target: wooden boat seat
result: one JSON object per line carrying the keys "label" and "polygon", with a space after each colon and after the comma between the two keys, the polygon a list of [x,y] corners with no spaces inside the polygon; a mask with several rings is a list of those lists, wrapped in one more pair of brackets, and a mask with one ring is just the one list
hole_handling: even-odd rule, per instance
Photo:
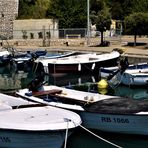
{"label": "wooden boat seat", "polygon": [[86,96],[82,99],[78,99],[69,95],[61,89],[55,89],[57,88],[53,89],[52,89],[45,91],[32,92],[32,95],[35,96],[41,97],[42,96],[47,95],[51,96],[56,97],[64,101],[76,102],[84,104],[90,104],[96,102],[93,96]]}
{"label": "wooden boat seat", "polygon": [[90,61],[98,60],[98,58],[89,58],[89,62]]}
{"label": "wooden boat seat", "polygon": [[62,93],[62,90],[58,89],[53,89],[51,90],[44,91],[32,92],[33,97],[34,96],[38,96],[45,95],[53,95]]}

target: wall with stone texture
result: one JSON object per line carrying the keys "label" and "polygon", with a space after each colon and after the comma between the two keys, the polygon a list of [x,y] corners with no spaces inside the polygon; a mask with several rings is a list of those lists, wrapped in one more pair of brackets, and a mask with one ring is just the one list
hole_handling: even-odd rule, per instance
{"label": "wall with stone texture", "polygon": [[18,14],[18,0],[0,0],[0,36],[4,36],[8,38],[12,38],[13,36],[13,20],[15,20],[15,19]]}

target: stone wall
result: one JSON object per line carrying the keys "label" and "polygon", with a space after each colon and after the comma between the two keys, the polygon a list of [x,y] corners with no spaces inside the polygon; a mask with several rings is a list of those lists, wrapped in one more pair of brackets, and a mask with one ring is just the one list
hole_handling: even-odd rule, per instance
{"label": "stone wall", "polygon": [[78,46],[76,47],[81,46],[85,46],[86,44],[86,39],[83,38],[79,39],[67,39],[69,40],[65,39],[45,39],[47,40],[39,39],[16,39],[4,41],[2,41],[4,42],[0,41],[0,46],[2,46],[7,47],[9,42],[9,46],[13,47],[15,46],[19,48],[19,47],[23,46],[26,47],[24,46],[29,47],[43,47],[58,46],[75,46],[73,47]]}
{"label": "stone wall", "polygon": [[15,20],[15,19],[18,14],[18,0],[0,0],[0,36],[3,36],[8,38],[12,38],[13,34],[12,35],[13,29],[13,20]]}

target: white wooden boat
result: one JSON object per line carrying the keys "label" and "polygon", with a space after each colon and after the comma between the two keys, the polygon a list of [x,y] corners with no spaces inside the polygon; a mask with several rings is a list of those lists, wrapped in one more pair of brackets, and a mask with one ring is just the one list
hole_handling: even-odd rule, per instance
{"label": "white wooden boat", "polygon": [[33,58],[38,59],[36,58],[41,59],[52,59],[66,57],[71,55],[75,55],[77,53],[75,52],[68,52],[61,54],[60,53],[56,54],[47,54],[47,51],[45,50],[46,51],[38,50],[33,52],[27,51],[27,53],[23,53],[19,55],[17,55],[11,60],[13,60],[17,63],[20,64],[18,63],[23,63],[28,61],[32,59]]}
{"label": "white wooden boat", "polygon": [[4,105],[5,107],[5,105],[12,109],[13,108],[19,108],[19,106],[31,105],[36,104],[36,103],[25,100],[19,97],[17,97],[5,94],[1,93],[0,94],[0,105]]}
{"label": "white wooden boat", "polygon": [[41,90],[38,92],[31,92],[27,89],[23,89],[18,91],[17,94],[20,96],[33,101],[38,102],[49,105],[63,108],[72,110],[76,112],[81,116],[82,120],[82,124],[87,128],[104,131],[111,132],[131,134],[133,134],[148,135],[148,108],[147,110],[148,101],[144,100],[140,101],[128,98],[124,98],[115,96],[103,95],[96,93],[84,92],[65,88],[56,86],[43,86]]}
{"label": "white wooden boat", "polygon": [[[135,85],[133,86],[138,85],[136,86],[148,85],[148,63],[140,63],[136,65],[129,65],[129,67],[124,71],[126,72],[121,73],[120,70],[115,74],[114,79],[112,82],[116,79],[116,80],[125,85],[129,85],[130,86]],[[118,70],[118,67],[110,67],[106,68],[102,68],[100,69],[101,73],[102,78],[103,77],[107,77],[112,74],[114,75],[114,72]]]}
{"label": "white wooden boat", "polygon": [[62,146],[66,140],[66,139],[73,131],[73,130],[81,124],[81,119],[79,115],[71,111],[50,106],[41,106],[37,103],[32,102],[19,98],[3,94],[0,93],[0,147],[19,148],[31,148],[35,147],[38,148],[45,147],[43,148],[49,147],[53,148],[62,147]]}
{"label": "white wooden boat", "polygon": [[11,62],[10,65],[12,66],[17,70],[26,70],[28,66],[29,67],[32,67],[32,61],[36,59],[41,56],[46,56],[47,51],[45,50],[38,50],[36,51],[32,51],[34,52],[29,51],[25,52],[16,52],[16,50],[14,54],[11,58]]}
{"label": "white wooden boat", "polygon": [[48,54],[45,56],[41,56],[37,59],[53,59],[67,57],[69,56],[81,54],[81,52],[70,51],[66,52],[55,52],[55,50],[52,54],[52,52]]}
{"label": "white wooden boat", "polygon": [[19,148],[31,148],[35,147],[38,148],[44,147],[45,148],[49,147],[54,148],[61,147],[64,143],[66,136],[66,130],[69,130],[68,135],[69,136],[74,128],[78,127],[81,123],[81,121],[80,117],[76,113],[62,109],[53,107],[51,106],[46,106],[42,107],[36,107],[17,109],[9,110],[0,112],[0,147]]}
{"label": "white wooden boat", "polygon": [[100,67],[100,74],[102,78],[108,78],[108,76],[109,76],[119,69],[119,67],[118,66],[115,66],[111,67]]}
{"label": "white wooden boat", "polygon": [[119,52],[115,51],[110,52],[112,53],[108,53],[97,55],[99,54],[94,53],[90,53],[78,55],[65,57],[64,58],[52,59],[38,59],[35,61],[36,65],[36,69],[39,68],[37,69],[41,70],[40,66],[38,68],[38,65],[41,65],[41,67],[43,67],[45,72],[48,73],[52,74],[59,73],[82,73],[86,72],[88,73],[97,72],[98,74],[100,66],[113,66],[117,65],[117,59],[118,59],[120,55]]}
{"label": "white wooden boat", "polygon": [[69,57],[67,56],[78,54],[75,52],[66,52],[62,54],[61,52],[61,54],[59,53],[55,54],[57,53],[53,54],[46,54],[47,52],[47,50],[45,54],[44,53],[45,51],[39,51],[31,52],[27,51],[30,53],[27,54],[26,52],[23,56],[23,54],[19,56],[19,55],[12,58],[13,64],[13,65],[16,69],[17,70],[27,70],[28,68],[28,71],[32,69],[33,67],[34,69],[34,60],[39,59],[47,59],[45,60],[49,59],[53,59],[65,57]]}
{"label": "white wooden boat", "polygon": [[140,69],[126,70],[123,74],[119,73],[118,72],[117,76],[118,82],[119,80],[122,84],[130,86],[147,86],[148,84],[148,68],[146,69]]}

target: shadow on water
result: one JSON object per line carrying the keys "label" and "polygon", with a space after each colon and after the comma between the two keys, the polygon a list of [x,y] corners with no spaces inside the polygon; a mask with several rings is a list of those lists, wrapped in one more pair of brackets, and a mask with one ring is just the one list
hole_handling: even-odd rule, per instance
{"label": "shadow on water", "polygon": [[[148,144],[148,137],[146,136],[135,135],[121,134],[105,132],[91,130],[92,132],[108,141],[117,145],[124,148],[147,148]],[[116,147],[98,138],[91,134],[86,131],[82,130],[84,129],[79,129],[69,137],[67,145],[67,148],[99,148],[111,148]]]}

